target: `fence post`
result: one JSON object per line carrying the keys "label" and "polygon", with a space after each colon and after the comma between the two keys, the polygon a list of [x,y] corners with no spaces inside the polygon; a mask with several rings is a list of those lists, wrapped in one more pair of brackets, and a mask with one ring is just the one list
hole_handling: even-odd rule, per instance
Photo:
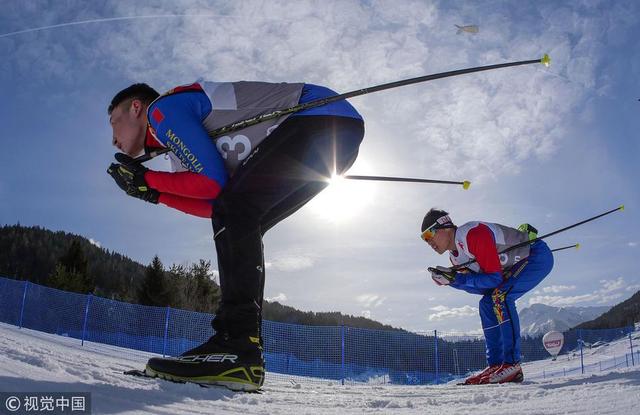
{"label": "fence post", "polygon": [[81,343],[82,347],[83,346],[86,334],[86,329],[87,327],[89,310],[92,299],[92,293],[87,294],[87,301],[85,307],[84,317],[83,328]]}
{"label": "fence post", "polygon": [[29,281],[25,280],[24,288],[23,293],[23,297],[19,321],[19,328],[22,328],[23,324],[23,320],[25,305]]}
{"label": "fence post", "polygon": [[168,328],[170,316],[170,308],[168,305],[166,308],[165,320],[165,324],[163,340],[163,357],[167,356],[166,355],[166,351],[168,335]]}
{"label": "fence post", "polygon": [[581,335],[581,329],[578,329],[578,335],[580,347],[581,368],[581,373],[584,374],[584,370],[583,353],[583,341]]}
{"label": "fence post", "polygon": [[456,347],[455,349],[454,347],[453,351],[455,362],[456,376],[460,376],[460,369],[458,355]]}
{"label": "fence post", "polygon": [[345,379],[345,328],[343,323],[341,326],[341,384],[344,385]]}
{"label": "fence post", "polygon": [[438,343],[437,330],[434,330],[435,348],[435,378],[436,382],[434,383],[438,384],[439,382],[439,366],[438,347]]}
{"label": "fence post", "polygon": [[628,335],[629,337],[630,346],[632,362],[632,366],[635,366],[635,363],[633,353],[633,345],[631,333],[630,331]]}

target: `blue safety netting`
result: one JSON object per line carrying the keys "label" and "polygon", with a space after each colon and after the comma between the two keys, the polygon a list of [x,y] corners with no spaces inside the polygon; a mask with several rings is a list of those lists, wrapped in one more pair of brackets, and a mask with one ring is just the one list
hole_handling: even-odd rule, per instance
{"label": "blue safety netting", "polygon": [[[424,384],[441,383],[462,377],[486,366],[484,341],[483,337],[435,331],[420,333],[363,329],[344,326],[310,326],[264,321],[262,330],[267,373],[327,379],[345,382],[367,382],[409,384]],[[18,326],[94,342],[171,356],[177,355],[207,340],[214,332],[210,323],[214,315],[164,307],[153,307],[127,303],[94,296],[67,292],[30,283],[0,277],[0,321]],[[640,355],[634,357],[640,348],[632,344],[632,327],[607,330],[570,330],[564,333],[565,341],[562,353],[574,353],[628,336],[631,354],[599,363],[600,367],[616,367],[640,363]],[[521,344],[523,362],[549,358],[540,338],[531,339],[524,337]],[[585,365],[576,369],[585,373]]]}
{"label": "blue safety netting", "polygon": [[0,321],[15,325],[20,325],[20,320],[25,289],[25,282],[4,278],[0,278]]}

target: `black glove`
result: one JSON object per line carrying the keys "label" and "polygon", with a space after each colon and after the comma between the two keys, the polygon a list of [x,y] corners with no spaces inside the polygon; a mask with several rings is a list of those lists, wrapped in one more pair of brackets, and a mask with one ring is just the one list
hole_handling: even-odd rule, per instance
{"label": "black glove", "polygon": [[428,270],[431,274],[432,279],[439,285],[448,285],[452,283],[455,279],[456,275],[456,271],[452,270],[452,269],[440,266],[434,268],[429,266]]}
{"label": "black glove", "polygon": [[118,186],[129,195],[157,205],[160,193],[156,190],[149,187],[143,175],[149,170],[141,164],[134,161],[134,159],[122,153],[117,153],[114,158],[121,163],[112,163],[107,170],[108,174],[112,176]]}

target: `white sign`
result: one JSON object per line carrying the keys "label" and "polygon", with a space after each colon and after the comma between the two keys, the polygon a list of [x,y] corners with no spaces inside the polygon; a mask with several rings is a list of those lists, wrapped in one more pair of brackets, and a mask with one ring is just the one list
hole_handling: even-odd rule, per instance
{"label": "white sign", "polygon": [[549,353],[553,356],[554,360],[561,350],[564,343],[564,337],[562,333],[557,331],[550,331],[544,335],[542,340],[545,348]]}

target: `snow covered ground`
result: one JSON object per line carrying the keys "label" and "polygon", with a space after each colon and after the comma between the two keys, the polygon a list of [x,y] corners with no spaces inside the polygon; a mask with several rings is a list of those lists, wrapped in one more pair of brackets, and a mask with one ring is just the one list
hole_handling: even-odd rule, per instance
{"label": "snow covered ground", "polygon": [[[359,413],[438,414],[634,414],[640,412],[640,361],[634,366],[582,375],[574,371],[566,377],[543,379],[540,374],[579,366],[579,356],[561,356],[554,362],[548,360],[525,364],[525,375],[534,379],[519,385],[498,385],[463,387],[451,384],[434,386],[362,385],[341,385],[335,382],[315,381],[269,374],[262,394],[236,393],[220,388],[206,389],[195,385],[181,384],[123,376],[122,371],[141,367],[150,354],[93,343],[80,344],[78,340],[34,331],[0,323],[0,392],[91,392],[93,414],[191,414],[195,413],[290,414],[346,414]],[[589,350],[585,356],[586,362],[628,353],[628,339]]]}

